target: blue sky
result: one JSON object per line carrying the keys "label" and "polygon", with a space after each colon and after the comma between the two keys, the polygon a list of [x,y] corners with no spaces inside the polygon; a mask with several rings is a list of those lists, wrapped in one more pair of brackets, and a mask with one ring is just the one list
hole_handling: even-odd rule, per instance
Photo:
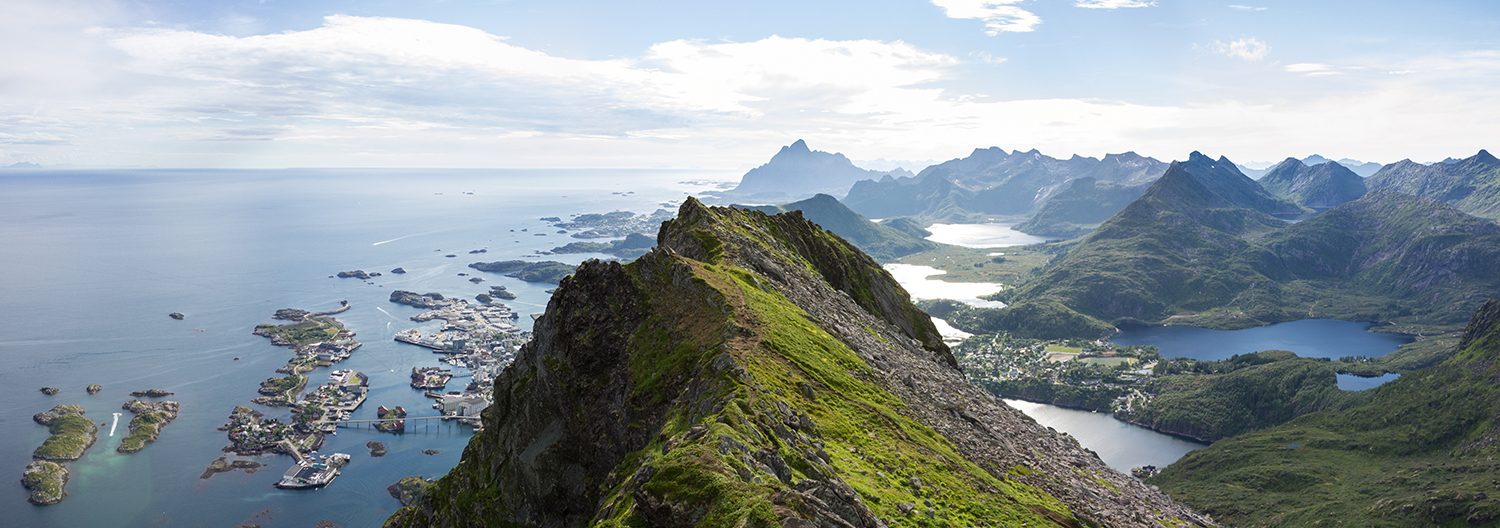
{"label": "blue sky", "polygon": [[903,160],[909,165],[961,156],[976,147],[1035,148],[1059,157],[1135,151],[1169,160],[1196,149],[1248,163],[1316,153],[1384,162],[1467,156],[1500,136],[1500,3],[1479,0],[1438,2],[1221,2],[1158,0],[934,0],[834,2],[334,1],[138,1],[6,0],[0,9],[0,161],[99,167],[591,167],[740,168],[754,166],[794,138],[862,160]]}

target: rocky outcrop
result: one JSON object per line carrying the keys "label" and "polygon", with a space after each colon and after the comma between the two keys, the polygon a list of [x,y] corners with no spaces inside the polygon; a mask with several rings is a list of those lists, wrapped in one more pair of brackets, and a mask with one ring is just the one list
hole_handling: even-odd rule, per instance
{"label": "rocky outcrop", "polygon": [[691,198],[658,233],[659,247],[629,265],[591,260],[562,282],[535,328],[535,338],[496,380],[494,404],[484,412],[484,429],[471,440],[458,467],[388,521],[388,526],[777,526],[879,527],[917,523],[926,525],[1141,526],[1210,524],[1208,520],[1128,476],[1114,472],[1074,440],[1043,427],[966,381],[928,317],[911,305],[908,294],[872,259],[795,213],[769,216],[759,212],[706,207]]}
{"label": "rocky outcrop", "polygon": [[151,388],[149,389],[133,391],[129,394],[136,398],[145,397],[156,398],[174,395],[175,393],[164,389],[156,388]]}
{"label": "rocky outcrop", "polygon": [[408,476],[401,479],[387,488],[388,493],[394,498],[403,506],[409,506],[416,503],[421,499],[432,482],[419,476]]}

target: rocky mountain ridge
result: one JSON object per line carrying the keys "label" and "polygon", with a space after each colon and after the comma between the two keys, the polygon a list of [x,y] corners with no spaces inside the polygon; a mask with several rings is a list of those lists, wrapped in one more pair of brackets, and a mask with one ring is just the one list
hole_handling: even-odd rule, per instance
{"label": "rocky mountain ridge", "polygon": [[496,402],[484,414],[485,429],[471,441],[460,464],[416,504],[398,511],[387,526],[797,526],[862,527],[903,526],[1193,526],[1212,522],[1133,479],[1113,471],[1070,438],[1043,427],[966,381],[928,317],[912,305],[906,292],[872,259],[795,212],[773,215],[731,208],[708,208],[690,198],[658,234],[659,247],[630,264],[590,261],[562,283],[536,327],[535,338],[496,382]]}

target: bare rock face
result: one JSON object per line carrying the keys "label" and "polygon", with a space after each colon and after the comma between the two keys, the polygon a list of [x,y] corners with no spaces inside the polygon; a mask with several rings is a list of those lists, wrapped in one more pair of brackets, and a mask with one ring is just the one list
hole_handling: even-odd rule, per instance
{"label": "bare rock face", "polygon": [[632,263],[588,261],[561,284],[535,328],[535,337],[496,381],[495,403],[484,412],[484,431],[472,439],[459,466],[388,520],[387,526],[769,526],[873,528],[917,523],[935,526],[1128,526],[1208,525],[1212,522],[1132,478],[1115,472],[1070,438],[1039,425],[965,379],[929,319],[912,305],[906,292],[868,256],[794,213],[773,216],[735,209],[709,208],[689,198],[675,220],[662,224],[658,247]]}

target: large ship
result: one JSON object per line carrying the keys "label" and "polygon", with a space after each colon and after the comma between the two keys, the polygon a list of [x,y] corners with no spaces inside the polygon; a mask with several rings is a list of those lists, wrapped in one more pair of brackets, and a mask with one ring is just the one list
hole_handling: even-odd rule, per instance
{"label": "large ship", "polygon": [[325,456],[319,456],[314,452],[311,457],[305,458],[298,456],[298,461],[283,476],[275,485],[279,489],[300,489],[321,488],[332,482],[339,474],[341,468],[351,459],[350,455],[342,453],[336,453]]}

